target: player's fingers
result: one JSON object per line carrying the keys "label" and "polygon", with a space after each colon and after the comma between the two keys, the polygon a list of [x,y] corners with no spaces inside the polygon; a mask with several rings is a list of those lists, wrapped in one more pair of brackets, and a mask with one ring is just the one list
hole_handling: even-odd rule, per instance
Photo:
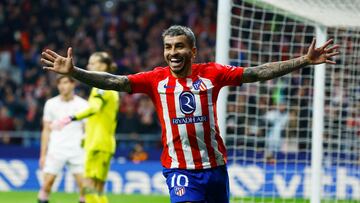
{"label": "player's fingers", "polygon": [[46,70],[54,71],[54,68],[52,67],[47,66],[43,66],[43,69]]}
{"label": "player's fingers", "polygon": [[330,40],[326,41],[324,45],[319,48],[324,49],[327,47],[327,46],[333,42],[333,39],[328,39]]}
{"label": "player's fingers", "polygon": [[317,38],[313,38],[313,39],[309,48],[311,50],[315,49],[316,39]]}
{"label": "player's fingers", "polygon": [[72,47],[69,47],[67,51],[67,58],[72,58]]}
{"label": "player's fingers", "polygon": [[336,64],[336,62],[331,60],[326,60],[325,62],[328,64]]}
{"label": "player's fingers", "polygon": [[46,52],[42,52],[42,57],[46,59],[51,61],[55,61],[55,58],[53,56]]}
{"label": "player's fingers", "polygon": [[57,58],[61,56],[59,55],[55,52],[49,49],[46,49],[45,52],[55,58]]}
{"label": "player's fingers", "polygon": [[41,62],[45,65],[52,67],[54,66],[54,63],[53,62],[48,60],[44,58],[41,58]]}
{"label": "player's fingers", "polygon": [[327,58],[338,55],[341,53],[339,52],[331,52],[333,53],[326,54],[326,56]]}
{"label": "player's fingers", "polygon": [[332,52],[332,51],[337,49],[341,46],[337,45],[335,45],[329,48],[325,48],[324,51],[327,52]]}

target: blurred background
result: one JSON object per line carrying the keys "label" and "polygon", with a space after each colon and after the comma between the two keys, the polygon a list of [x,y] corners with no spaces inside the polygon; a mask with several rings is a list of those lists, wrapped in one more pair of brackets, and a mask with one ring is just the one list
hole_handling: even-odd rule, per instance
{"label": "blurred background", "polygon": [[[38,147],[39,143],[38,136],[41,129],[43,105],[46,100],[57,94],[55,74],[43,70],[39,60],[42,50],[49,48],[65,55],[68,47],[72,46],[74,50],[75,65],[85,68],[89,57],[94,51],[108,51],[119,66],[116,74],[129,74],[152,69],[157,66],[165,66],[162,52],[163,48],[161,35],[162,31],[173,24],[182,24],[193,28],[197,36],[199,52],[197,61],[214,61],[214,52],[216,28],[216,2],[207,0],[187,2],[179,0],[171,1],[158,0],[146,1],[134,1],[130,0],[112,1],[36,1],[25,0],[16,1],[7,0],[0,3],[0,110],[0,131],[10,131],[6,134],[2,133],[0,141],[1,145],[20,145],[28,147]],[[148,98],[142,95],[134,95],[122,94],[121,98],[118,127],[119,139],[138,139],[140,134],[144,141],[144,134],[155,134],[150,142],[160,142],[160,130],[152,103]],[[76,93],[87,99],[90,87],[78,83]],[[21,135],[26,133],[30,140]],[[158,143],[153,143],[155,147]]]}
{"label": "blurred background", "polygon": [[[89,56],[96,51],[105,51],[110,53],[118,66],[116,74],[130,74],[153,69],[154,67],[165,65],[162,52],[163,48],[161,34],[165,29],[174,24],[186,25],[192,27],[197,37],[198,51],[197,62],[214,61],[216,29],[216,10],[217,2],[212,0],[187,1],[179,0],[149,0],[145,1],[123,0],[96,1],[92,0],[43,0],[39,1],[27,0],[5,0],[0,2],[0,158],[0,162],[6,166],[0,168],[0,174],[9,171],[4,169],[14,160],[22,160],[22,164],[28,171],[38,171],[37,161],[39,157],[40,145],[40,134],[42,127],[43,106],[46,100],[58,94],[55,81],[56,74],[42,70],[40,62],[41,51],[47,48],[54,50],[65,56],[68,46],[73,47],[75,63],[78,67],[86,68]],[[117,131],[117,149],[114,159],[114,163],[140,162],[145,160],[161,172],[160,156],[161,152],[161,141],[160,128],[152,102],[147,96],[137,95],[121,94]],[[21,184],[16,184],[5,177],[0,182],[4,182],[0,187],[0,191],[17,190],[38,190],[40,180],[30,172],[28,176]],[[82,84],[77,83],[76,93],[86,99],[89,94],[90,87]],[[73,187],[61,181],[58,191],[74,191]],[[109,190],[114,191],[120,190],[114,188],[116,184],[109,183]],[[167,194],[166,187],[161,193]]]}
{"label": "blurred background", "polygon": [[[85,69],[89,56],[96,51],[106,51],[110,53],[118,66],[116,74],[129,74],[150,70],[157,66],[164,66],[161,32],[171,25],[179,24],[191,27],[197,37],[197,62],[215,61],[217,0],[198,0],[194,1],[170,0],[1,0],[0,5],[0,191],[38,190],[41,183],[38,167],[43,108],[45,101],[57,94],[55,74],[43,70],[39,60],[42,50],[49,48],[65,56],[68,46],[73,47],[75,64]],[[311,156],[312,112],[314,73],[312,68],[304,68],[280,79],[230,88],[227,106],[227,133],[226,142],[231,163],[240,163],[241,167],[229,169],[231,174],[235,174],[231,192],[239,196],[254,195],[258,196],[305,197],[309,192],[306,187]],[[342,44],[342,56],[336,59],[338,65],[332,66],[327,74],[325,107],[324,164],[330,167],[327,190],[331,197],[336,197],[336,180],[343,180],[343,197],[353,196],[359,199],[360,177],[358,170],[360,166],[360,87],[360,82],[357,78],[359,64],[360,30],[328,29],[329,37],[333,37],[336,43]],[[119,105],[117,135],[117,146],[106,190],[115,193],[168,194],[161,171],[160,156],[162,150],[160,128],[152,102],[148,97],[138,94],[131,95],[122,93]],[[305,54],[315,32],[313,24],[304,23],[260,7],[253,1],[234,0],[231,23],[231,33],[229,58],[231,65],[249,67],[272,61],[285,60]],[[75,192],[72,178],[65,170],[54,189],[56,191]],[[86,99],[91,87],[77,83],[76,93]],[[292,177],[302,177],[298,183],[299,189],[290,193]],[[329,166],[346,166],[345,175],[339,170]],[[264,182],[259,182],[252,174],[264,175]]]}

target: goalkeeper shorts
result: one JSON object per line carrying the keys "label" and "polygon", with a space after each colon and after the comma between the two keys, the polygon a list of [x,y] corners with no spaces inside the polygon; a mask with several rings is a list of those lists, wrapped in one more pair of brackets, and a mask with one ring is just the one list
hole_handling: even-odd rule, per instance
{"label": "goalkeeper shorts", "polygon": [[108,172],[110,167],[110,162],[113,155],[112,153],[94,150],[88,150],[86,151],[85,160],[85,170],[84,177],[87,178],[95,179],[100,180],[104,182],[106,181]]}

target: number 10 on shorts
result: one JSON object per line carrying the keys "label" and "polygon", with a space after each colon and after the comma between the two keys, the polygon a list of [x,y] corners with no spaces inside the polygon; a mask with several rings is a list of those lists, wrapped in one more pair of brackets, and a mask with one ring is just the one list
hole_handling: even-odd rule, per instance
{"label": "number 10 on shorts", "polygon": [[[172,178],[171,179],[171,187],[178,186],[182,186],[187,187],[189,183],[188,177],[186,175],[180,174],[173,174]],[[176,186],[175,184],[176,182]]]}

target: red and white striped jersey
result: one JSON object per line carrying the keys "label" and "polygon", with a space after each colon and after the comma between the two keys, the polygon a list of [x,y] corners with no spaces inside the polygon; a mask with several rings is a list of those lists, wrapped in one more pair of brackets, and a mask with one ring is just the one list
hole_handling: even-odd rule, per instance
{"label": "red and white striped jersey", "polygon": [[230,85],[233,86],[241,84],[243,72],[243,68],[230,66],[226,66],[215,63],[208,63],[204,64],[192,64],[192,74],[185,78],[176,78],[172,76],[169,67],[158,67],[151,71],[147,72],[143,72],[128,76],[131,84],[132,93],[144,93],[150,96],[155,105],[162,128],[162,138],[163,150],[161,158],[162,165],[166,168],[195,169],[203,169],[217,167],[225,164],[227,158],[225,146],[220,136],[217,122],[216,103],[219,91],[224,86]]}

